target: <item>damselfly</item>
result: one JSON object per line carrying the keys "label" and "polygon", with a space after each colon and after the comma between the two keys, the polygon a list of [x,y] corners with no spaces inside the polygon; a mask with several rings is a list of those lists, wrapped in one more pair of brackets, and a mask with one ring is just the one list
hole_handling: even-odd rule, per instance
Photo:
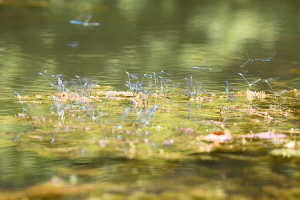
{"label": "damselfly", "polygon": [[[262,60],[260,59],[253,59],[249,57],[248,53],[246,53],[248,59],[243,59],[241,60],[246,60],[246,62],[245,62],[241,65],[239,66],[242,68],[246,66],[249,62],[252,62],[256,60]],[[252,55],[251,56],[252,58]]]}
{"label": "damselfly", "polygon": [[204,67],[204,66],[206,62],[207,61],[203,61],[199,66],[193,67],[193,69],[206,70],[211,70],[213,69],[209,68]]}
{"label": "damselfly", "polygon": [[92,22],[88,22],[91,20],[92,16],[90,14],[87,19],[84,21],[70,20],[71,25],[72,24],[76,24],[86,26],[92,27],[93,26],[99,26],[100,24],[101,23]]}
{"label": "damselfly", "polygon": [[269,62],[276,54],[276,52],[274,52],[266,59],[261,59],[261,61]]}

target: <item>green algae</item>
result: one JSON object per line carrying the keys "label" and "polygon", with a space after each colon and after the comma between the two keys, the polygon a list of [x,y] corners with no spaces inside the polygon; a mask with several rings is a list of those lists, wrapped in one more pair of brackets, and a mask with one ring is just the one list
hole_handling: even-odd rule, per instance
{"label": "green algae", "polygon": [[[143,94],[135,94],[131,92],[122,92],[112,91],[111,87],[99,87],[95,88],[89,97],[82,97],[60,92],[55,92],[56,100],[62,106],[68,105],[63,116],[59,116],[54,107],[50,95],[37,95],[33,97],[22,97],[24,104],[30,103],[40,107],[37,112],[33,109],[18,115],[20,122],[37,129],[28,133],[21,139],[39,146],[39,154],[44,155],[48,152],[68,155],[79,153],[80,149],[86,152],[113,150],[130,157],[151,156],[160,156],[166,152],[177,154],[178,153],[185,157],[186,152],[211,152],[215,149],[225,149],[231,152],[258,148],[255,141],[249,141],[242,136],[246,134],[271,130],[280,133],[287,134],[287,138],[271,146],[270,141],[259,142],[268,144],[270,149],[279,147],[281,143],[287,143],[295,139],[299,131],[295,129],[299,111],[298,91],[294,90],[286,92],[284,97],[279,97],[263,94],[262,98],[249,98],[249,89],[244,93],[238,93],[234,102],[227,102],[225,95],[201,95],[190,97],[182,95],[172,94],[147,96],[147,103],[140,103]],[[214,132],[227,133],[234,137],[225,144],[217,144],[206,141],[204,136]],[[41,110],[45,111],[49,107],[50,111],[41,114]],[[19,147],[27,149],[26,144]]]}
{"label": "green algae", "polygon": [[[61,198],[84,199],[100,198],[105,199],[121,199],[125,198],[136,199],[176,199],[180,198],[191,199],[255,199],[254,195],[249,195],[239,187],[242,180],[254,179],[236,166],[236,176],[228,168],[218,171],[212,171],[205,163],[241,162],[245,165],[255,166],[254,162],[264,163],[270,161],[270,156],[276,158],[281,157],[291,159],[298,163],[299,154],[297,145],[292,145],[293,140],[297,144],[299,131],[296,126],[299,121],[299,92],[295,90],[286,91],[284,95],[276,98],[272,95],[265,94],[261,97],[249,98],[249,91],[235,93],[235,101],[227,101],[227,96],[222,94],[209,95],[205,94],[193,96],[183,95],[175,91],[171,94],[158,95],[154,94],[144,97],[138,93],[113,91],[111,87],[106,88],[99,86],[94,89],[90,96],[76,96],[60,92],[52,94],[41,94],[31,97],[22,97],[24,105],[29,107],[26,112],[20,113],[14,117],[2,118],[18,124],[23,133],[10,131],[5,141],[8,146],[13,144],[18,152],[32,152],[38,157],[45,159],[63,159],[74,164],[52,166],[55,175],[48,181],[25,188],[17,193],[1,192],[2,199],[57,199]],[[284,195],[281,193],[271,194],[271,191],[283,187],[278,182],[287,181],[285,176],[278,177],[277,173],[260,164],[259,168],[250,169],[255,173],[266,175],[271,185],[265,185],[261,190],[252,185],[249,190],[260,194],[259,198],[282,197],[296,198],[298,194],[294,192],[295,187],[287,188],[289,184],[284,184],[285,190]],[[184,167],[183,163],[189,163],[202,170],[197,179],[192,173],[172,178],[172,182],[178,182],[178,185],[169,185],[170,175],[175,169]],[[285,138],[261,139],[244,137],[247,135],[266,131],[285,134]],[[58,108],[50,95],[55,95],[57,101],[63,106],[68,105],[68,109],[64,110],[63,116],[59,116]],[[206,140],[208,134],[221,135],[229,135],[230,139],[223,141],[218,139]],[[211,176],[220,176],[219,180],[211,179]],[[205,164],[201,167],[195,163]]]}

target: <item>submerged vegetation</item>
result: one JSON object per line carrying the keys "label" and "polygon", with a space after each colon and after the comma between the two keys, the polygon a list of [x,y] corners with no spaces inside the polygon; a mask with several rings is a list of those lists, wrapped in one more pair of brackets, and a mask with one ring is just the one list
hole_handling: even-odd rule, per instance
{"label": "submerged vegetation", "polygon": [[[165,161],[178,162],[202,160],[219,162],[219,154],[234,160],[252,160],[248,155],[257,155],[257,160],[264,156],[270,156],[274,158],[293,159],[300,161],[299,136],[300,131],[298,126],[300,111],[299,91],[295,89],[276,93],[268,81],[258,79],[251,83],[241,74],[242,78],[246,81],[248,89],[244,91],[235,91],[227,81],[224,85],[224,92],[214,92],[205,90],[199,82],[194,81],[193,77],[185,78],[184,86],[171,82],[171,76],[163,71],[139,75],[125,72],[128,78],[126,85],[130,91],[116,91],[112,88],[76,75],[74,79],[69,81],[63,80],[62,75],[48,75],[46,71],[39,74],[55,89],[54,93],[31,96],[21,95],[15,91],[16,97],[22,112],[17,114],[21,127],[19,132],[9,134],[11,138],[16,144],[18,151],[26,151],[35,152],[40,158],[59,158],[72,159],[95,158],[106,156],[112,158],[120,158],[131,160],[142,160],[146,163],[156,163],[148,166],[156,167],[163,165]],[[185,196],[182,188],[167,188],[167,183],[162,183],[164,188],[160,192],[145,178],[138,187],[101,183],[88,184],[77,182],[85,177],[98,172],[81,171],[73,172],[66,168],[57,170],[60,177],[69,177],[68,181],[54,175],[50,181],[28,188],[21,192],[13,194],[7,193],[0,194],[8,199],[33,198],[55,198],[65,196],[74,196],[90,193],[90,199],[94,195],[104,197],[106,193],[117,198],[127,195],[137,199],[141,197],[158,198],[157,193],[162,198],[174,198],[174,195]],[[226,193],[230,190],[237,191],[225,187],[218,189],[213,189],[203,184],[189,188],[190,198],[219,199],[231,199],[235,197]],[[260,82],[266,82],[270,89],[271,93],[263,91],[253,91],[251,86]],[[275,186],[266,186],[267,195],[271,194]],[[141,189],[140,193],[133,192]],[[44,193],[38,192],[44,189]]]}

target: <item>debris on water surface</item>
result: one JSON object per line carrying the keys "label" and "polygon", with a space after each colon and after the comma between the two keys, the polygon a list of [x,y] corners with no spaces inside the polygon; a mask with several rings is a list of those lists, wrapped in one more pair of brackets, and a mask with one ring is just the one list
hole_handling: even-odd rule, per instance
{"label": "debris on water surface", "polygon": [[174,142],[174,140],[172,139],[168,139],[170,140],[166,140],[162,142],[162,145],[167,146],[169,146],[173,144]]}
{"label": "debris on water surface", "polygon": [[220,121],[209,120],[206,120],[202,122],[209,123],[215,125],[224,126],[224,123]]}
{"label": "debris on water surface", "polygon": [[196,134],[196,131],[192,128],[180,128],[180,130],[181,130],[183,134],[188,135],[192,135]]}
{"label": "debris on water surface", "polygon": [[99,140],[98,143],[99,146],[103,148],[107,146],[106,145],[110,142],[107,140]]}
{"label": "debris on water surface", "polygon": [[279,139],[287,137],[287,136],[288,135],[275,133],[271,131],[268,132],[264,132],[253,134],[244,135],[243,137],[246,138],[251,138],[266,139]]}
{"label": "debris on water surface", "polygon": [[296,147],[297,143],[295,140],[293,141],[292,141],[284,145],[284,147],[288,148],[292,148],[291,149]]}
{"label": "debris on water surface", "polygon": [[286,149],[282,148],[280,149],[274,149],[270,151],[270,154],[273,156],[280,156],[290,158],[290,157],[299,158],[300,156],[300,150],[294,149]]}

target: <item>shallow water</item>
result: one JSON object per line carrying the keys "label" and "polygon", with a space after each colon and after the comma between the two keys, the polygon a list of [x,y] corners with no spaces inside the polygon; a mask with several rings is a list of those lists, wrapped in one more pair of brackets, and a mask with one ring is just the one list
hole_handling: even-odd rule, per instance
{"label": "shallow water", "polygon": [[[1,154],[0,158],[1,171],[0,192],[9,191],[24,192],[13,197],[7,194],[7,198],[52,198],[49,191],[48,197],[44,197],[36,191],[47,188],[44,183],[50,184],[52,189],[59,186],[68,192],[56,191],[64,199],[87,199],[99,196],[104,199],[128,197],[133,198],[145,197],[166,199],[171,198],[235,199],[274,198],[291,199],[299,197],[296,189],[299,185],[299,160],[270,154],[273,149],[298,139],[296,134],[280,143],[256,141],[244,150],[239,145],[243,142],[240,137],[251,130],[255,133],[273,130],[287,134],[290,128],[299,129],[299,109],[277,99],[272,102],[269,95],[265,105],[261,102],[250,103],[253,108],[268,107],[274,102],[276,109],[286,113],[289,106],[295,114],[288,119],[273,111],[271,120],[234,111],[229,102],[218,101],[215,108],[209,110],[212,103],[206,102],[190,107],[188,103],[180,103],[174,107],[172,98],[160,100],[159,114],[154,113],[153,124],[140,129],[130,128],[129,121],[135,119],[135,110],[131,109],[124,123],[124,132],[118,132],[117,128],[125,108],[131,105],[128,100],[117,105],[109,104],[111,109],[100,125],[90,120],[88,114],[82,114],[63,123],[54,117],[55,107],[51,98],[47,99],[48,104],[28,104],[24,102],[30,116],[38,116],[38,120],[15,118],[14,115],[22,112],[22,107],[16,98],[15,91],[22,96],[31,96],[57,91],[38,73],[47,70],[47,76],[51,81],[56,82],[50,75],[62,74],[63,81],[76,81],[76,75],[104,85],[112,85],[118,90],[129,90],[125,85],[128,77],[125,71],[138,75],[140,81],[143,73],[158,74],[163,70],[170,85],[175,84],[177,90],[187,97],[187,84],[184,78],[200,83],[207,92],[226,95],[226,81],[236,88],[230,91],[245,90],[248,84],[238,73],[243,73],[250,83],[260,79],[251,89],[272,94],[270,87],[261,80],[268,80],[276,93],[286,90],[299,89],[300,60],[299,55],[299,34],[300,4],[297,0],[281,1],[195,1],[156,1],[145,0],[137,2],[123,1],[71,2],[65,3],[53,1],[4,1],[0,3],[0,70]],[[199,136],[224,129],[216,125],[206,125],[205,120],[221,121],[228,130],[236,137],[231,152],[229,143],[210,152],[194,149]],[[70,20],[85,20],[89,15],[93,16],[90,22],[98,22],[101,26],[89,27],[69,23]],[[231,110],[224,116],[220,116],[219,109],[223,104]],[[194,128],[196,132],[186,136],[182,128]],[[251,61],[244,67],[239,67],[248,59],[246,53],[252,59],[263,59]],[[289,100],[299,106],[299,97],[295,95]],[[192,68],[200,65],[203,61],[207,61],[201,68],[211,68],[198,70]],[[270,56],[273,52],[277,54],[268,62],[262,61]],[[65,189],[72,185],[81,193]],[[146,138],[149,142],[145,148],[140,142]],[[111,142],[107,150],[98,147],[107,146],[106,140]],[[167,113],[173,109],[177,112],[174,116]],[[87,104],[89,110],[95,105]],[[150,103],[147,117],[152,107]],[[176,144],[170,144],[173,138]],[[205,142],[204,147],[210,148]]]}

